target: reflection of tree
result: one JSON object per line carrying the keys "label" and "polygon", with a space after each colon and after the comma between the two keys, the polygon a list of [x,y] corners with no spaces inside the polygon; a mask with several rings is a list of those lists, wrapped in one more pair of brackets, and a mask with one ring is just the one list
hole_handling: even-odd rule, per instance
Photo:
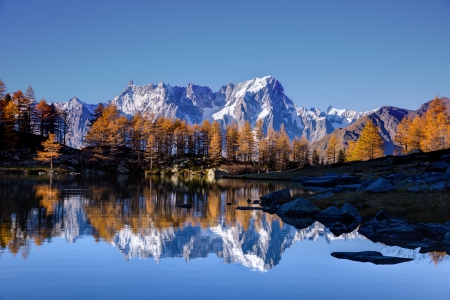
{"label": "reflection of tree", "polygon": [[429,255],[434,264],[434,265],[438,266],[439,264],[443,262],[446,256],[446,252],[442,251],[438,252],[439,251],[432,251],[434,252],[430,252]]}

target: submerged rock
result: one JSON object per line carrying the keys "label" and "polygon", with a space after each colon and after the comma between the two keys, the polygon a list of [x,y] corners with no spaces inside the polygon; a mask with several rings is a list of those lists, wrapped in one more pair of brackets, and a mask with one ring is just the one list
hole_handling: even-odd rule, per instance
{"label": "submerged rock", "polygon": [[263,207],[259,207],[243,206],[239,206],[235,208],[237,209],[235,210],[263,210]]}
{"label": "submerged rock", "polygon": [[332,192],[325,192],[327,193],[317,195],[311,198],[314,199],[322,199],[330,197],[334,195]]}
{"label": "submerged rock", "polygon": [[285,215],[306,216],[313,216],[321,212],[321,211],[318,207],[308,200],[303,198],[298,198],[288,203],[283,204],[277,212],[277,215]]}
{"label": "submerged rock", "polygon": [[297,229],[303,229],[308,227],[312,225],[315,221],[314,219],[307,217],[299,217],[291,215],[287,216],[288,215],[279,215],[280,219],[286,224],[288,224],[295,227]]}
{"label": "submerged rock", "polygon": [[193,207],[193,205],[191,204],[177,204],[176,207],[185,208],[189,209]]}
{"label": "submerged rock", "polygon": [[332,256],[339,259],[346,259],[359,262],[369,262],[378,265],[391,265],[410,261],[414,260],[411,258],[407,258],[387,256],[383,256],[383,254],[379,252],[373,251],[364,251],[362,252],[335,252],[331,253],[331,257]]}
{"label": "submerged rock", "polygon": [[285,188],[268,194],[264,196],[260,197],[262,205],[266,205],[271,206],[279,204],[279,200],[290,200],[292,199],[289,188]]}
{"label": "submerged rock", "polygon": [[341,210],[338,208],[334,206],[332,206],[325,209],[319,213],[315,215],[315,218],[318,219],[324,219],[329,220],[331,219],[336,220],[334,219],[338,220],[342,219]]}

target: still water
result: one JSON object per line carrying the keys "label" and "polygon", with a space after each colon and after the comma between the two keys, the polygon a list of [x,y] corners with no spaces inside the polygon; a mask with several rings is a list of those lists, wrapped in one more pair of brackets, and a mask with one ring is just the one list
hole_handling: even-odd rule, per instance
{"label": "still water", "polygon": [[[450,257],[443,252],[419,253],[419,249],[406,249],[373,243],[356,231],[337,237],[321,224],[316,222],[301,230],[284,223],[276,216],[257,211],[236,211],[235,206],[247,204],[247,199],[257,199],[261,196],[287,186],[292,194],[304,192],[296,186],[286,183],[274,183],[231,180],[208,180],[204,178],[153,177],[63,176],[22,176],[0,175],[0,299],[172,299],[179,297],[186,299],[294,298],[315,299],[450,299]],[[377,265],[333,258],[330,254],[336,251],[379,251],[386,255],[414,258],[413,261],[396,265]],[[178,208],[176,204],[192,203],[193,209]]]}

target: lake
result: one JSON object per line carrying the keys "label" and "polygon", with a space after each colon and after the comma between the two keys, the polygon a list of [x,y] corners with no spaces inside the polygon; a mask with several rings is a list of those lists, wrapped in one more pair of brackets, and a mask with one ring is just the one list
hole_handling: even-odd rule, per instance
{"label": "lake", "polygon": [[[282,222],[277,216],[259,211],[241,211],[234,209],[239,205],[247,205],[247,199],[253,199],[282,188],[289,187],[292,195],[304,193],[297,185],[288,183],[233,180],[210,180],[204,178],[104,176],[80,175],[26,176],[0,174],[0,299],[153,299],[171,299],[178,297],[185,299],[234,299],[239,298],[280,299],[450,299],[450,257],[443,252],[419,253],[419,249],[407,249],[374,243],[355,231],[337,237],[318,221],[301,230]],[[394,265],[377,265],[333,258],[330,254],[337,251],[378,251],[386,255],[413,258],[413,261]],[[175,205],[188,203],[193,205],[192,209],[180,208]]]}

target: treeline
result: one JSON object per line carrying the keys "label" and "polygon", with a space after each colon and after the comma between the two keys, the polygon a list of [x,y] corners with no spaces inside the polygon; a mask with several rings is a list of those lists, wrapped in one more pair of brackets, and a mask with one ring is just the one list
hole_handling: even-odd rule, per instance
{"label": "treeline", "polygon": [[48,104],[44,98],[37,102],[35,96],[35,94],[31,86],[28,87],[25,93],[19,90],[10,94],[6,92],[6,86],[0,78],[0,147],[6,149],[13,148],[17,146],[21,146],[21,139],[29,134],[33,134],[47,137],[49,133],[56,134],[57,140],[60,144],[65,144],[68,138],[69,123],[67,113],[56,108],[54,104]]}
{"label": "treeline", "polygon": [[406,153],[414,149],[419,149],[422,151],[426,152],[449,148],[450,146],[450,120],[447,109],[442,100],[437,97],[432,101],[430,103],[428,109],[423,116],[418,115],[412,119],[406,116],[402,120],[399,124],[397,133],[395,139],[396,144],[401,147],[402,153]]}
{"label": "treeline", "polygon": [[150,168],[161,166],[174,158],[183,157],[204,157],[209,159],[211,165],[218,165],[224,162],[239,162],[250,163],[262,169],[283,170],[294,167],[301,167],[311,164],[312,158],[308,141],[304,138],[296,138],[291,142],[283,125],[278,132],[271,128],[265,133],[262,120],[259,120],[253,129],[248,121],[241,128],[234,123],[229,125],[223,130],[221,124],[216,121],[212,122],[206,120],[200,124],[189,125],[186,120],[174,119],[150,115],[144,116],[138,112],[130,120],[120,115],[115,105],[99,106],[96,110],[96,118],[85,138],[85,145],[89,147],[106,147],[110,149],[113,156],[119,147],[129,147],[137,153],[139,160],[147,162]]}

